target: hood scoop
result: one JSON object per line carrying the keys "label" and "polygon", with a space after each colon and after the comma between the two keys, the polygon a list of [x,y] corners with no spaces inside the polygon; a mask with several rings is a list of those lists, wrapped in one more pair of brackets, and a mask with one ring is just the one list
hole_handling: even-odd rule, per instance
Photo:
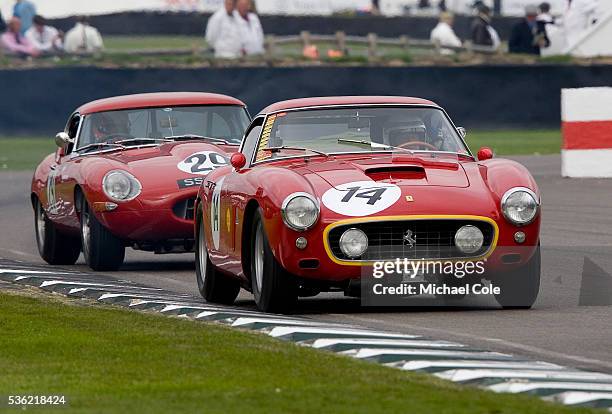
{"label": "hood scoop", "polygon": [[421,180],[426,179],[426,173],[424,167],[416,165],[405,165],[401,166],[383,166],[364,169],[364,172],[368,177],[374,181],[380,181],[389,180],[393,181],[402,180]]}

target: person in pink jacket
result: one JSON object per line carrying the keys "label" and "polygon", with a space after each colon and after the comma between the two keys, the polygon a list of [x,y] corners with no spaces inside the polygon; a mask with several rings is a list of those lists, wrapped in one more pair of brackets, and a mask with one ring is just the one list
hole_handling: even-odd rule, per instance
{"label": "person in pink jacket", "polygon": [[14,17],[9,21],[7,30],[0,38],[0,42],[6,53],[21,56],[30,56],[37,57],[40,53],[28,39],[20,33],[21,29],[21,22],[19,18]]}

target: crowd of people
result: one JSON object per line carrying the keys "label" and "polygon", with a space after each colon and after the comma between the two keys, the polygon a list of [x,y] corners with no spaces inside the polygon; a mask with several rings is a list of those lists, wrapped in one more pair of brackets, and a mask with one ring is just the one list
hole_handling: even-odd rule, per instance
{"label": "crowd of people", "polygon": [[77,54],[98,52],[104,48],[103,40],[98,30],[91,26],[87,17],[83,16],[77,18],[76,25],[65,33],[49,25],[46,19],[36,13],[36,5],[29,0],[16,0],[13,10],[13,16],[5,23],[0,14],[0,50],[3,54],[27,58],[43,56],[54,56],[64,54]]}
{"label": "crowd of people", "polygon": [[[568,0],[566,12],[558,18],[551,16],[551,5],[547,2],[543,2],[538,5],[528,5],[525,9],[525,17],[513,27],[508,42],[508,49],[509,53],[531,54],[540,55],[544,49],[548,49],[554,46],[555,53],[560,54],[566,46],[574,44],[589,27],[596,23],[600,15],[599,0]],[[501,44],[500,37],[491,22],[491,9],[481,1],[474,2],[475,16],[471,26],[471,44],[478,46],[482,46],[497,50]],[[438,24],[431,33],[430,40],[441,47],[441,52],[445,54],[453,53],[453,49],[463,45],[462,41],[453,30],[453,16],[447,12],[441,12]]]}
{"label": "crowd of people", "polygon": [[208,21],[205,36],[207,43],[214,51],[215,57],[219,58],[230,59],[240,58],[244,56],[259,55],[264,53],[264,35],[262,27],[251,0],[224,0],[224,6],[213,14]]}

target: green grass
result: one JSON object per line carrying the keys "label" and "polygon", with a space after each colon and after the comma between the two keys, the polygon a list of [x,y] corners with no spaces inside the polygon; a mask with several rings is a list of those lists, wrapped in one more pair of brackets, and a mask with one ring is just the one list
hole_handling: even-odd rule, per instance
{"label": "green grass", "polygon": [[485,146],[491,147],[494,151],[496,155],[518,155],[541,154],[556,154],[560,153],[561,145],[561,134],[559,130],[511,130],[489,131],[468,131],[466,139],[471,150],[475,153],[480,147]]}
{"label": "green grass", "polygon": [[115,51],[139,49],[161,49],[184,48],[191,48],[192,46],[201,47],[205,46],[204,34],[202,31],[202,36],[108,36],[104,37],[105,48],[109,50]]}
{"label": "green grass", "polygon": [[497,394],[455,385],[429,376],[407,372],[314,350],[226,327],[106,307],[68,304],[57,299],[0,294],[0,368],[0,388],[3,398],[9,395],[65,395],[69,402],[66,408],[49,408],[49,412],[95,412],[114,413],[137,412],[157,413],[180,412],[232,413],[236,412],[263,413],[312,413],[316,412],[351,413],[384,413],[399,412],[422,413],[549,413],[592,412],[587,410],[574,410],[546,403],[533,397]]}
{"label": "green grass", "polygon": [[[496,155],[553,154],[560,152],[561,137],[559,130],[508,130],[506,131],[468,131],[467,140],[469,146],[475,153],[481,146],[489,146],[495,151]],[[40,161],[48,154],[55,151],[56,147],[52,138],[31,137],[33,138],[0,138],[0,170],[33,170]]]}
{"label": "green grass", "polygon": [[44,157],[57,149],[53,138],[12,138],[0,138],[0,171],[11,170],[33,170]]}

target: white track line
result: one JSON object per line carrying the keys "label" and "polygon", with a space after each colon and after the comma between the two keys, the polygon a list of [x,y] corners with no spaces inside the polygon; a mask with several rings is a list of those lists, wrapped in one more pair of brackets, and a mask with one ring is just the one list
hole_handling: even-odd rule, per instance
{"label": "white track line", "polygon": [[344,351],[339,353],[360,359],[375,358],[381,358],[387,356],[406,356],[406,359],[425,356],[444,358],[460,358],[486,360],[510,360],[514,357],[511,355],[488,351],[464,351],[425,349],[402,349],[390,348],[386,349],[370,348],[363,348],[361,349]]}
{"label": "white track line", "polygon": [[466,360],[416,360],[404,363],[398,368],[406,370],[418,370],[434,368],[442,368],[455,369],[461,368],[480,369],[519,369],[530,370],[541,369],[550,370],[554,369],[558,370],[567,369],[559,365],[538,361],[498,361],[476,360],[472,361]]}
{"label": "white track line", "polygon": [[342,345],[349,346],[354,349],[357,348],[367,348],[371,346],[390,347],[423,348],[437,348],[441,349],[448,348],[465,348],[465,345],[451,342],[420,339],[410,340],[392,340],[359,338],[353,339],[337,339],[325,338],[316,340],[310,345],[314,348],[322,349]]}
{"label": "white track line", "polygon": [[515,380],[496,384],[486,387],[487,388],[493,391],[503,393],[521,393],[540,390],[569,390],[593,392],[601,391],[602,392],[612,392],[612,384],[611,384],[576,382],[527,382]]}
{"label": "white track line", "polygon": [[585,404],[594,402],[599,401],[609,401],[612,405],[612,393],[605,393],[587,392],[577,391],[575,392],[571,391],[567,391],[562,393],[547,397],[543,399],[567,405],[572,405]]}
{"label": "white track line", "polygon": [[550,371],[544,370],[507,370],[485,369],[455,369],[437,373],[434,375],[455,382],[461,382],[492,378],[505,378],[509,379],[513,378],[530,379],[560,380],[575,381],[586,381],[607,382],[612,384],[612,376],[600,373],[573,371],[562,371],[554,370]]}

